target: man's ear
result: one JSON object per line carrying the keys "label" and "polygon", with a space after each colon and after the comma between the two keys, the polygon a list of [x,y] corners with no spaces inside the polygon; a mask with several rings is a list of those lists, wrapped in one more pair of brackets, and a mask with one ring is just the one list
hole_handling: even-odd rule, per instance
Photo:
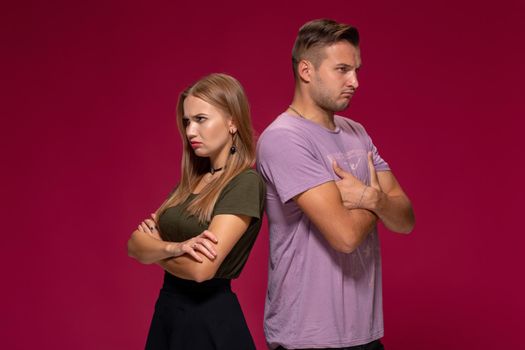
{"label": "man's ear", "polygon": [[299,77],[305,82],[310,82],[312,78],[312,73],[314,69],[313,65],[310,61],[303,59],[299,61],[297,68]]}

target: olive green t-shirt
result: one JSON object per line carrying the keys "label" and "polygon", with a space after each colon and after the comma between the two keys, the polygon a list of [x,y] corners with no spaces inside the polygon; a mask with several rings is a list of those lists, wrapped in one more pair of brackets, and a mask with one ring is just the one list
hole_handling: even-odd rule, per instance
{"label": "olive green t-shirt", "polygon": [[[238,277],[247,260],[261,226],[265,197],[265,183],[256,171],[249,169],[236,176],[228,183],[219,196],[212,213],[212,217],[219,214],[230,214],[245,215],[252,218],[247,229],[222,263],[214,277],[232,279]],[[197,195],[192,193],[186,201],[176,206],[168,208],[159,218],[159,226],[163,236],[167,240],[175,242],[182,242],[198,235],[208,228],[209,223],[200,223],[197,218],[186,211],[187,206]]]}

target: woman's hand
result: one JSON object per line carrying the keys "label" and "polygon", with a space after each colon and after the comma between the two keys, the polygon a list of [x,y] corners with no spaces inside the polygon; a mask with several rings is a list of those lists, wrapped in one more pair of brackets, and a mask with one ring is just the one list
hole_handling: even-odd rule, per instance
{"label": "woman's hand", "polygon": [[[211,260],[215,259],[217,255],[215,248],[213,247],[218,241],[215,235],[211,231],[205,230],[199,235],[183,242],[169,242],[166,246],[166,251],[169,252],[172,257],[176,257],[185,254],[189,255],[202,264],[202,257],[196,252],[200,252]],[[138,226],[138,230],[147,234],[159,240],[162,240],[159,234],[157,227],[156,218],[155,214],[151,214],[151,219],[146,219]]]}
{"label": "woman's hand", "polygon": [[199,254],[196,252],[200,252],[211,260],[215,260],[217,253],[214,246],[218,241],[215,235],[211,231],[205,230],[199,235],[183,242],[179,243],[175,243],[177,246],[174,252],[174,257],[182,255],[187,254],[194,258],[198,262],[202,263],[203,261]]}
{"label": "woman's hand", "polygon": [[156,218],[156,216],[153,212],[151,215],[151,219],[146,219],[138,226],[138,230],[142,232],[146,233],[153,237],[157,239],[162,240],[159,234],[157,227]]}

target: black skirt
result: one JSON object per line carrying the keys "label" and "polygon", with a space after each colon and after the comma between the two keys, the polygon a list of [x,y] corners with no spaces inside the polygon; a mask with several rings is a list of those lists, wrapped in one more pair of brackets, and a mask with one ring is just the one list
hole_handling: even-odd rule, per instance
{"label": "black skirt", "polygon": [[232,291],[229,279],[214,279],[200,283],[178,278],[166,272],[164,279],[164,283],[157,301],[145,348],[149,350],[162,350],[166,349],[189,350],[223,349],[234,350],[256,349],[236,296]]}

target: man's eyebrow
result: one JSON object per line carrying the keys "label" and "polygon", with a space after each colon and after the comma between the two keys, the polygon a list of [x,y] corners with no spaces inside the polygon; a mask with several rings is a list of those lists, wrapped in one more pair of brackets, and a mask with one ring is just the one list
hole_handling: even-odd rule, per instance
{"label": "man's eyebrow", "polygon": [[350,65],[350,64],[343,63],[339,63],[335,65],[337,66],[335,67],[342,67],[352,69],[358,70],[362,68],[362,64],[358,64],[357,66]]}

